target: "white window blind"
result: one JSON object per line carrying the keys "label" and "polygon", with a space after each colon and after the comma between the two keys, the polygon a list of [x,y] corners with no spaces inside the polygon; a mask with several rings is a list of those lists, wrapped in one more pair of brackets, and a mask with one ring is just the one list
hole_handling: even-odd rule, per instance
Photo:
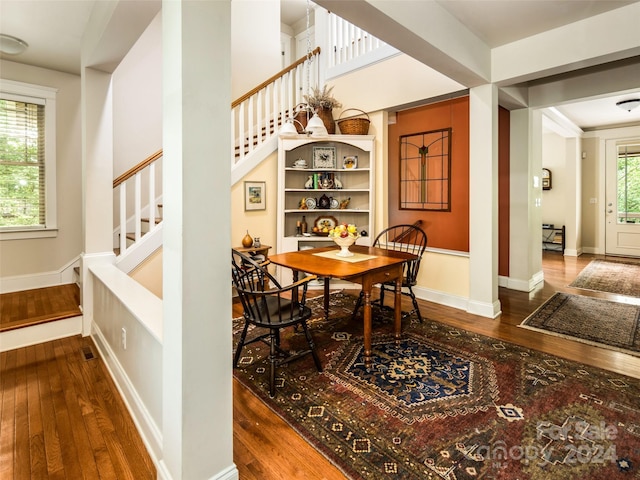
{"label": "white window blind", "polygon": [[0,101],[0,226],[6,227],[13,226],[44,227],[46,223],[45,170],[45,105],[41,103],[34,103],[4,97]]}

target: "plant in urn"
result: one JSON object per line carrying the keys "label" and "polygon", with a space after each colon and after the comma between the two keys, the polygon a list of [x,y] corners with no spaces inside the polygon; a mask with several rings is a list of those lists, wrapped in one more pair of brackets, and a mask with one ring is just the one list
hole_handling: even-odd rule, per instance
{"label": "plant in urn", "polygon": [[356,226],[352,224],[339,224],[329,231],[329,235],[337,245],[341,247],[341,249],[336,255],[340,257],[350,257],[355,254],[349,251],[349,247],[354,244],[359,236],[358,231]]}

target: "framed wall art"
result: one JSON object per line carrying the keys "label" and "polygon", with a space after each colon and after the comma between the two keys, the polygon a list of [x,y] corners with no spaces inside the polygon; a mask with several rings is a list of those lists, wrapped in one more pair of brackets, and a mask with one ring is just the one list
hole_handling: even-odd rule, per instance
{"label": "framed wall art", "polygon": [[546,168],[542,168],[542,186],[543,190],[550,190],[552,187],[552,175],[550,170]]}
{"label": "framed wall art", "polygon": [[336,147],[313,147],[313,169],[335,169],[337,164],[336,155]]}
{"label": "framed wall art", "polygon": [[266,182],[262,181],[263,182],[244,181],[245,201],[245,211],[264,210],[266,209]]}
{"label": "framed wall art", "polygon": [[451,211],[451,138],[452,128],[443,129],[400,136],[400,152],[399,156],[400,170],[400,210]]}

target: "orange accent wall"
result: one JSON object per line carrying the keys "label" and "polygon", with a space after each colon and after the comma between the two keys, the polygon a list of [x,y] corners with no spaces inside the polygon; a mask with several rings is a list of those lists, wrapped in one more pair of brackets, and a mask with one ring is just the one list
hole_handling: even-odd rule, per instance
{"label": "orange accent wall", "polygon": [[498,141],[498,173],[499,177],[498,182],[498,219],[499,223],[498,232],[498,274],[502,276],[509,276],[509,258],[510,254],[509,243],[510,193],[510,112],[504,108],[500,107],[498,121],[499,126]]}
{"label": "orange accent wall", "polygon": [[[389,208],[389,225],[406,223],[410,224],[422,219],[422,227],[427,234],[429,247],[469,252],[469,100],[467,96],[396,113],[396,124],[389,126],[388,178]],[[451,146],[451,210],[447,212],[420,210],[399,210],[399,136],[452,127]]]}

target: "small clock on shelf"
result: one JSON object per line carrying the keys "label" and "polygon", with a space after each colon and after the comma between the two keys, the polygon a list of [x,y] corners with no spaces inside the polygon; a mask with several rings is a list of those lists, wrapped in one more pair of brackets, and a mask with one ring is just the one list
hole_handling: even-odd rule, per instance
{"label": "small clock on shelf", "polygon": [[550,170],[546,168],[542,168],[542,186],[543,190],[550,190],[552,187],[552,175]]}

